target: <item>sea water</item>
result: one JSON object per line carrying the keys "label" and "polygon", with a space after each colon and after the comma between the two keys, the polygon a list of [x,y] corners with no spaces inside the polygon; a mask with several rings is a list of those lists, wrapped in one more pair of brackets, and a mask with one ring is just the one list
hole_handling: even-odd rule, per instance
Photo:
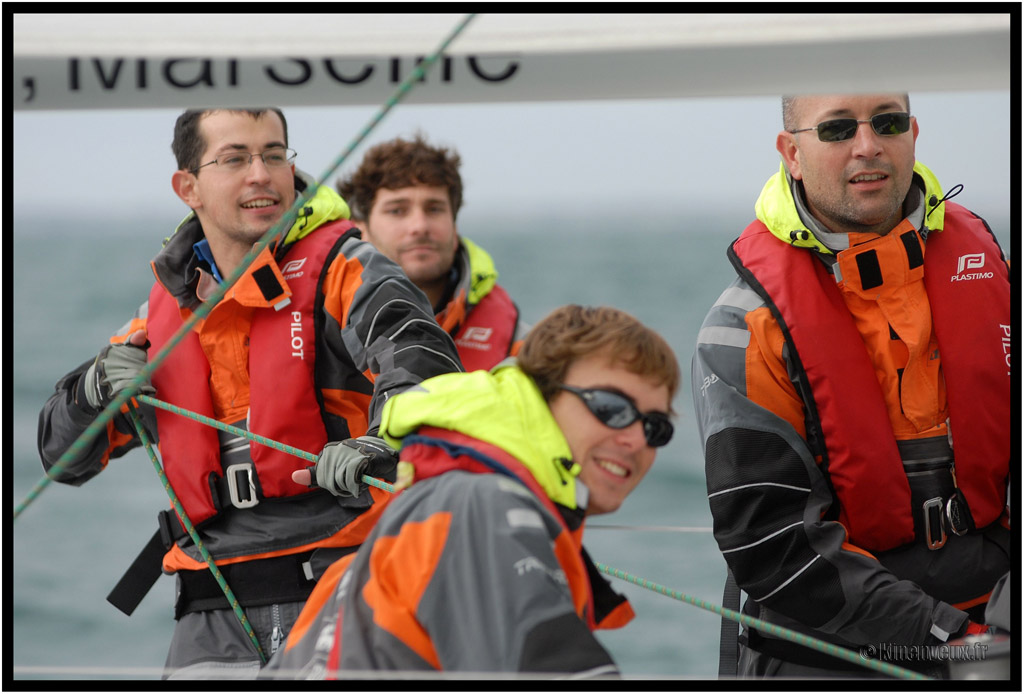
{"label": "sea water", "polygon": [[[684,378],[674,405],[676,436],[660,453],[650,473],[618,512],[590,520],[584,541],[595,561],[700,601],[720,605],[726,566],[711,534],[700,444],[693,412],[689,366],[702,317],[734,275],[724,251],[749,220],[751,205],[710,215],[632,212],[567,218],[522,212],[513,216],[463,212],[458,229],[493,254],[503,284],[518,305],[523,319],[532,324],[562,304],[610,305],[628,311],[662,334],[675,350]],[[5,562],[5,577],[13,587],[13,628],[9,633],[16,679],[157,679],[173,630],[174,579],[163,575],[130,619],[104,599],[155,530],[156,513],[169,505],[149,458],[139,449],[109,463],[107,470],[79,488],[49,483],[12,523],[13,561]],[[59,377],[95,354],[145,298],[153,279],[148,263],[179,218],[116,218],[88,221],[66,219],[56,210],[15,214],[13,238],[13,302],[6,304],[14,316],[13,443],[6,458],[9,502],[20,505],[43,475],[36,447],[37,414]],[[598,633],[627,678],[716,678],[720,619],[713,613],[614,577],[611,584],[631,599],[637,618],[623,629]],[[1006,255],[1010,254],[1009,223],[989,219]]]}

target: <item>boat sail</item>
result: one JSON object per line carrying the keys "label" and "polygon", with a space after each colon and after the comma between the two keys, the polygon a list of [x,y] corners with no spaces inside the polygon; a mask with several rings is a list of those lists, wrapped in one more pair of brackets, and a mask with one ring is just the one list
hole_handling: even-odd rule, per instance
{"label": "boat sail", "polygon": [[[562,100],[775,95],[794,92],[865,91],[914,91],[1009,88],[1011,57],[1009,14],[894,13],[890,14],[498,14],[477,15],[446,51],[436,70],[409,94],[408,104],[524,102]],[[14,109],[109,109],[281,103],[292,105],[379,105],[461,17],[454,14],[156,14],[15,14],[14,19]]]}

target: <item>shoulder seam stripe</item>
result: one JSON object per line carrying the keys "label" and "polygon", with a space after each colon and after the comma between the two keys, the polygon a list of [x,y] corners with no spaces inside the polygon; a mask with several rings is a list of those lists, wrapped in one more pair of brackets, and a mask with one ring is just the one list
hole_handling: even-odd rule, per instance
{"label": "shoulder seam stripe", "polygon": [[437,350],[421,345],[411,345],[395,350],[394,354],[396,355],[404,351],[411,349],[420,349],[426,351],[444,358],[454,366],[456,372],[464,372],[464,368],[449,356]]}
{"label": "shoulder seam stripe", "polygon": [[815,557],[781,584],[774,590],[763,596],[754,598],[751,596],[754,600],[759,602],[769,598],[793,581],[804,572],[816,561],[822,556],[818,553]]}
{"label": "shoulder seam stripe", "polygon": [[719,495],[753,487],[764,486],[772,486],[795,490],[796,491],[806,492],[810,493],[811,489],[797,486],[771,482],[760,482],[758,483],[754,483],[742,485],[718,491],[708,495],[709,499]]}
{"label": "shoulder seam stripe", "polygon": [[751,311],[761,306],[766,305],[764,301],[757,293],[750,289],[743,289],[736,287],[730,287],[723,292],[713,306],[725,306],[737,308],[747,311]]}
{"label": "shoulder seam stripe", "polygon": [[400,298],[395,298],[389,300],[380,306],[374,315],[371,321],[364,347],[368,347],[372,340],[376,323],[381,313],[393,303],[404,303],[418,308],[418,305],[408,299]]}
{"label": "shoulder seam stripe", "polygon": [[731,347],[745,348],[749,345],[750,337],[749,331],[745,329],[733,328],[718,326],[714,326],[701,329],[698,335],[697,344],[719,345]]}
{"label": "shoulder seam stripe", "polygon": [[744,550],[753,547],[769,540],[791,529],[802,525],[802,520],[801,520],[782,528],[752,543],[731,549],[725,550],[721,550],[723,554]]}

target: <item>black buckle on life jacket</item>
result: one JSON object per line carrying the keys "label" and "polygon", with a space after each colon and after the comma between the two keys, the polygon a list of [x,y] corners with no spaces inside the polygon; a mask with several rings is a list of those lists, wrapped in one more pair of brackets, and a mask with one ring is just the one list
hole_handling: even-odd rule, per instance
{"label": "black buckle on life jacket", "polygon": [[922,506],[923,510],[923,519],[925,531],[925,543],[929,550],[936,550],[941,548],[945,545],[947,538],[943,522],[943,515],[945,500],[940,497],[934,497],[924,502]]}
{"label": "black buckle on life jacket", "polygon": [[254,465],[250,462],[231,464],[225,471],[225,477],[227,481],[230,502],[236,508],[240,509],[251,508],[259,503],[257,492]]}

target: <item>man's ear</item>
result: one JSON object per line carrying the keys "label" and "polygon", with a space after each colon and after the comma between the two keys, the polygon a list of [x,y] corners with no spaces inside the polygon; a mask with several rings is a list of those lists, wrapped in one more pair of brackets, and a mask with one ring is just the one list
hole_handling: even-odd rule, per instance
{"label": "man's ear", "polygon": [[179,198],[190,208],[195,209],[201,207],[201,199],[197,190],[197,180],[195,175],[185,170],[177,170],[172,176],[172,187]]}
{"label": "man's ear", "polygon": [[776,142],[776,147],[782,158],[790,175],[796,180],[802,180],[801,170],[798,155],[798,148],[796,142],[796,135],[785,131],[783,131],[778,134]]}

